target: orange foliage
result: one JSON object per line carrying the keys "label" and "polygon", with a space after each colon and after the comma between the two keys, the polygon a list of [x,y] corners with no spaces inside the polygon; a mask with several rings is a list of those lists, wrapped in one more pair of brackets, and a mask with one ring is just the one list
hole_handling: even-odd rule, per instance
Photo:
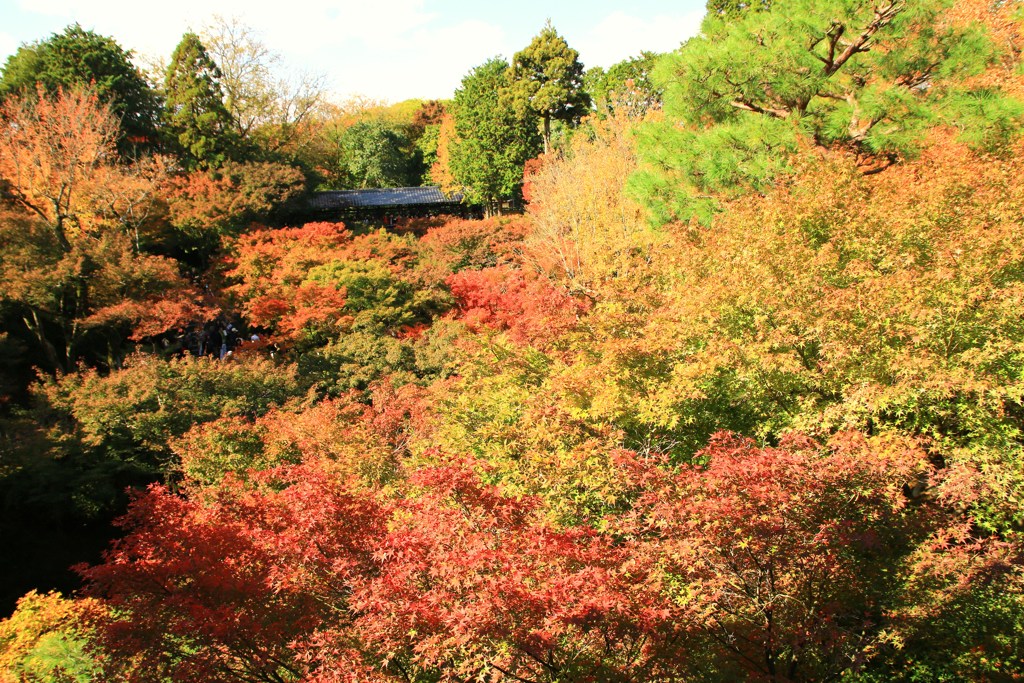
{"label": "orange foliage", "polygon": [[529,230],[529,222],[523,218],[493,217],[482,220],[472,220],[451,218],[439,225],[430,227],[420,241],[419,246],[425,253],[426,259],[451,273],[468,268],[475,269],[512,263],[518,260],[518,253],[521,249],[523,239]]}
{"label": "orange foliage", "polygon": [[360,402],[361,395],[353,393],[334,399],[328,399],[299,410],[275,408],[255,420],[232,415],[197,425],[171,444],[180,459],[186,487],[197,495],[229,475],[246,479],[259,472],[283,465],[321,461],[323,466],[345,481],[374,485],[386,482],[395,476],[405,455],[411,433],[425,426],[426,393],[423,388],[409,384],[397,387],[385,381],[370,386],[370,404]]}
{"label": "orange foliage", "polygon": [[266,215],[304,191],[305,178],[299,169],[284,164],[266,163],[242,163],[227,162],[216,170],[195,172],[170,179],[167,189],[171,220],[175,225],[199,232],[223,232],[242,227],[244,223]]}
{"label": "orange foliage", "polygon": [[[43,594],[32,591],[19,599],[15,612],[7,619],[0,621],[0,683],[18,683],[39,680],[35,675],[48,676],[71,676],[89,669],[92,674],[98,673],[98,664],[75,661],[69,650],[76,645],[81,648],[83,642],[72,642],[92,636],[92,626],[104,616],[104,610],[96,599],[68,599],[55,592]],[[64,669],[63,664],[77,665],[78,671],[71,672]],[[41,661],[34,667],[32,662],[33,656]],[[48,654],[51,660],[48,667],[44,662]],[[60,654],[67,656],[69,661],[61,661]],[[85,655],[80,651],[77,656]]]}
{"label": "orange foliage", "polygon": [[243,311],[252,323],[274,331],[280,341],[291,343],[313,328],[343,328],[349,319],[344,312],[345,292],[334,287],[305,281],[310,268],[346,258],[351,244],[351,235],[341,223],[309,223],[300,228],[256,231],[239,237],[234,244],[235,254],[227,259],[226,277],[235,282],[226,290],[241,301]]}
{"label": "orange foliage", "polygon": [[985,28],[999,53],[999,59],[981,74],[967,79],[966,83],[971,86],[989,88],[999,88],[1012,97],[1024,98],[1024,79],[1019,72],[1018,61],[1024,49],[1024,17],[1019,16],[1019,4],[1012,2],[993,2],[989,0],[958,0],[943,12],[943,19],[946,24],[954,26],[980,25]]}
{"label": "orange foliage", "polygon": [[462,189],[456,181],[450,167],[451,145],[456,135],[454,118],[451,113],[446,112],[441,118],[437,146],[437,158],[430,170],[430,177],[433,183],[439,186],[444,193],[448,194],[458,192]]}
{"label": "orange foliage", "polygon": [[55,232],[63,247],[69,249],[71,239],[92,227],[88,204],[95,172],[112,162],[118,134],[118,125],[108,105],[101,104],[96,94],[88,90],[60,91],[51,98],[40,87],[35,100],[8,97],[0,111],[0,174],[8,184],[10,193],[17,203],[44,219]]}
{"label": "orange foliage", "polygon": [[523,176],[522,195],[525,202],[530,203],[534,201],[533,178],[542,170],[546,157],[543,155],[526,161],[524,167]]}
{"label": "orange foliage", "polygon": [[120,128],[108,105],[100,103],[95,92],[89,89],[59,90],[52,97],[40,89],[34,98],[8,97],[0,108],[0,177],[7,185],[7,192],[14,203],[45,221],[65,251],[70,251],[72,243],[84,235],[96,235],[109,225],[134,232],[155,213],[158,202],[155,190],[166,174],[166,163],[160,159],[141,160],[133,167],[117,166],[116,142]]}

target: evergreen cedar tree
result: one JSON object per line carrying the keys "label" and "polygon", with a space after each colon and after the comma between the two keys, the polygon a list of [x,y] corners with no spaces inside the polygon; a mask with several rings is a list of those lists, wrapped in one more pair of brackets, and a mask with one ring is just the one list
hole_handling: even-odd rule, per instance
{"label": "evergreen cedar tree", "polygon": [[[530,163],[526,215],[482,220],[421,219],[376,232],[329,223],[243,229],[222,216],[279,201],[247,188],[247,177],[277,177],[270,169],[210,158],[211,172],[141,177],[112,152],[117,129],[97,94],[75,89],[4,102],[0,316],[6,349],[49,342],[55,359],[18,410],[0,409],[0,495],[17,514],[1,519],[3,537],[95,520],[116,509],[125,484],[138,484],[118,539],[97,564],[77,568],[88,584],[80,597],[28,594],[0,628],[0,680],[287,682],[504,680],[558,682],[1017,680],[1024,669],[1024,454],[1021,307],[1024,303],[1024,150],[1019,132],[1021,18],[1014,6],[981,0],[905,5],[779,0],[767,5],[716,4],[699,36],[660,63],[666,110],[637,121],[627,105],[583,124],[559,152]],[[438,131],[438,160],[470,144],[508,174],[509,187],[480,175],[492,198],[519,182],[501,162],[507,122],[540,149],[537,115],[483,106],[511,69],[496,59],[473,71]],[[216,236],[211,272],[196,283],[183,276],[164,237],[164,210],[174,223]],[[225,361],[179,352],[200,340],[219,344],[224,312],[247,332]],[[149,219],[110,200],[108,190],[148,179]],[[638,201],[656,209],[655,218],[691,217],[652,228]]]}
{"label": "evergreen cedar tree", "polygon": [[[590,109],[591,100],[583,87],[583,69],[577,54],[549,23],[522,51],[516,53],[511,65],[500,59],[493,59],[473,69],[463,80],[455,95],[452,110],[455,131],[455,140],[440,139],[438,143],[438,159],[446,160],[455,188],[465,187],[470,200],[489,205],[520,194],[523,165],[541,151],[547,153],[551,146],[551,120],[557,120],[575,126]],[[449,181],[443,164],[436,164],[432,174],[444,187]],[[538,118],[541,122],[540,131],[535,123]]]}
{"label": "evergreen cedar tree", "polygon": [[184,35],[172,54],[165,78],[164,125],[172,146],[180,155],[187,170],[214,168],[232,157],[236,144],[230,115],[224,103],[224,96],[220,83],[221,73],[196,34],[189,32]]}
{"label": "evergreen cedar tree", "polygon": [[503,90],[508,82],[508,64],[502,59],[493,59],[471,70],[456,91],[452,108],[456,137],[449,145],[449,164],[454,181],[466,188],[469,201],[489,204],[516,194],[521,183],[523,166],[527,160],[537,155],[541,148],[541,137],[531,115],[508,106],[495,93]]}
{"label": "evergreen cedar tree", "polygon": [[111,38],[86,30],[75,24],[43,41],[21,46],[6,62],[0,82],[0,97],[35,97],[38,85],[52,97],[59,88],[66,91],[92,86],[100,102],[110,107],[119,125],[119,150],[126,153],[132,150],[154,148],[157,143],[157,127],[159,116],[159,99],[131,61],[131,53],[126,51]]}

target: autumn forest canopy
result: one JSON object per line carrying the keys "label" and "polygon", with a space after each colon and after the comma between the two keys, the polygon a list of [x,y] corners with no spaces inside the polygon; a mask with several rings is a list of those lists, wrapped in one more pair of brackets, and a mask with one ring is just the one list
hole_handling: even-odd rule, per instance
{"label": "autumn forest canopy", "polygon": [[[1022,681],[1024,676],[1024,5],[1018,0],[711,0],[699,34],[668,54],[646,52],[607,68],[587,67],[550,21],[512,58],[495,57],[469,70],[450,101],[330,102],[317,75],[280,78],[280,58],[243,23],[222,20],[185,36],[160,68],[142,71],[117,41],[76,25],[18,49],[0,75],[0,683],[727,682]],[[426,186],[459,196],[484,218],[439,216],[343,221],[309,213],[313,191]]]}

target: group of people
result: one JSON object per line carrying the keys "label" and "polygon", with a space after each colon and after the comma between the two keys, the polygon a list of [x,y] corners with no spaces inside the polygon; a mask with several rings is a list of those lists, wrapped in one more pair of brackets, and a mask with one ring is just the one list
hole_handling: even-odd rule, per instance
{"label": "group of people", "polygon": [[236,348],[246,342],[260,342],[260,336],[255,333],[245,333],[232,322],[219,319],[205,324],[202,328],[190,332],[183,336],[182,341],[183,353],[191,353],[198,357],[213,356],[219,360],[223,360],[231,356]]}

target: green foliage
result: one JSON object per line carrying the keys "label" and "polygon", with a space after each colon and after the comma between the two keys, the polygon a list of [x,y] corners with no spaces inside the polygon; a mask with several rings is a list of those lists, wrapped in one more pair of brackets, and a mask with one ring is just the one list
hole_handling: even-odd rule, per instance
{"label": "green foliage", "polygon": [[707,9],[708,13],[726,17],[736,17],[748,12],[754,12],[761,11],[771,8],[772,0],[710,0],[707,4]]}
{"label": "green foliage", "polygon": [[621,111],[631,118],[642,118],[650,111],[660,110],[662,102],[662,90],[653,83],[651,74],[660,54],[644,51],[640,56],[626,59],[613,65],[606,70],[600,67],[591,67],[584,75],[584,89],[588,93],[598,116],[603,118]]}
{"label": "green foliage", "polygon": [[1011,680],[1024,661],[1024,594],[1019,571],[1011,571],[989,577],[990,583],[962,593],[936,612],[912,619],[906,633],[887,641],[863,672],[849,677],[854,683],[914,683],[928,681],[947,683],[969,680]]}
{"label": "green foliage", "polygon": [[1014,138],[1020,134],[1021,123],[1024,119],[1024,101],[1007,97],[994,89],[978,88],[966,92],[960,97],[952,98],[945,108],[944,114],[949,122],[961,131],[959,137],[973,148],[996,154],[1005,153],[1009,149]]}
{"label": "green foliage", "polygon": [[790,157],[802,148],[815,145],[846,149],[857,155],[865,172],[877,171],[919,152],[927,129],[939,124],[958,125],[977,146],[992,147],[1020,126],[1021,105],[991,89],[979,90],[964,80],[981,72],[994,59],[996,47],[981,27],[942,21],[950,2],[938,0],[911,4],[893,1],[879,6],[862,1],[780,0],[754,12],[724,4],[707,15],[700,35],[659,61],[654,81],[665,90],[666,122],[648,125],[640,151],[650,164],[634,185],[659,222],[696,216],[706,220],[720,193],[759,192],[788,169]]}
{"label": "green foliage", "polygon": [[75,24],[43,41],[22,46],[8,58],[0,78],[0,98],[15,95],[35,95],[37,84],[53,95],[59,87],[67,90],[92,85],[101,102],[108,103],[120,122],[119,148],[125,152],[138,146],[153,146],[156,142],[159,104],[157,96],[131,61],[131,53],[126,51],[112,38],[98,35]]}
{"label": "green foliage", "polygon": [[421,173],[421,165],[413,152],[418,150],[398,127],[390,126],[380,119],[357,122],[342,133],[339,143],[341,158],[339,164],[346,187],[361,188],[404,187],[418,184]]}
{"label": "green foliage", "polygon": [[364,391],[373,383],[385,377],[390,377],[396,382],[405,383],[416,380],[415,352],[412,343],[389,336],[381,336],[365,332],[354,331],[343,335],[323,346],[303,354],[298,361],[299,372],[304,376],[316,381],[322,390],[333,396],[352,390]]}
{"label": "green foliage", "polygon": [[458,345],[466,333],[465,326],[461,323],[445,317],[435,321],[425,333],[417,340],[413,347],[415,368],[418,377],[430,380],[443,380],[459,373],[462,366],[462,355]]}
{"label": "green foliage", "polygon": [[33,650],[25,656],[20,665],[18,673],[22,676],[22,680],[43,683],[91,683],[99,679],[102,674],[101,666],[86,651],[87,644],[80,640],[58,633],[44,635]]}
{"label": "green foliage", "polygon": [[[321,175],[323,189],[341,188],[417,186],[430,180],[427,173],[436,156],[437,127],[445,107],[437,101],[408,100],[390,105],[355,99],[329,111],[319,123],[320,128],[312,145],[315,159],[309,159]],[[429,128],[433,143],[423,138]],[[430,156],[430,162],[425,164],[425,156]],[[308,149],[299,153],[306,157]]]}
{"label": "green foliage", "polygon": [[524,163],[541,151],[541,137],[529,114],[525,111],[516,112],[500,100],[495,94],[507,84],[509,68],[505,60],[494,58],[475,68],[464,78],[460,87],[456,92],[452,109],[454,115],[457,138],[451,146],[450,168],[455,180],[466,189],[467,199],[477,203],[488,203],[517,195],[521,187]]}
{"label": "green foliage", "polygon": [[57,593],[42,594],[32,591],[18,600],[17,608],[9,618],[0,622],[0,681],[8,683],[90,683],[104,679],[104,670],[96,651],[97,639],[93,628],[86,623],[88,618],[97,616],[99,611],[93,600],[76,601],[64,598]]}
{"label": "green foliage", "polygon": [[778,176],[791,168],[790,156],[797,151],[801,134],[793,122],[775,118],[761,117],[743,121],[718,124],[705,129],[691,128],[680,129],[660,124],[646,124],[639,132],[639,149],[643,163],[641,170],[629,179],[631,191],[644,202],[652,220],[658,224],[695,217],[706,223],[720,209],[722,201],[767,189]]}
{"label": "green foliage", "polygon": [[448,300],[437,290],[427,287],[417,287],[413,283],[398,276],[378,260],[336,261],[309,270],[307,281],[338,288],[346,293],[344,310],[352,317],[348,329],[339,336],[299,356],[299,372],[312,377],[333,395],[350,389],[365,390],[371,383],[388,376],[402,383],[435,376],[444,369],[444,356],[438,357],[437,350],[419,350],[423,345],[402,333],[406,330],[423,327],[448,306]]}
{"label": "green foliage", "polygon": [[273,466],[292,461],[297,458],[276,458],[267,456],[265,446],[267,427],[239,417],[228,417],[197,425],[175,442],[174,447],[182,462],[181,471],[186,480],[193,486],[211,486],[219,483],[230,473],[244,479],[248,471],[268,469]]}
{"label": "green foliage", "polygon": [[41,390],[47,410],[61,422],[54,436],[59,442],[72,441],[116,459],[137,463],[155,474],[167,474],[171,465],[169,439],[183,434],[197,424],[225,416],[255,417],[302,394],[303,386],[296,376],[294,367],[279,367],[266,360],[221,362],[205,358],[193,359],[188,357],[163,361],[148,355],[139,354],[128,359],[123,368],[105,376],[90,370],[70,374],[45,384]]}
{"label": "green foliage", "polygon": [[216,167],[238,153],[230,114],[224,104],[224,96],[219,81],[221,73],[196,34],[187,32],[175,48],[165,76],[165,97],[164,120],[171,144],[180,154],[183,165],[188,169]]}
{"label": "green foliage", "polygon": [[345,309],[353,315],[351,329],[381,335],[388,331],[419,322],[425,322],[429,319],[422,310],[417,310],[416,292],[411,284],[395,277],[385,265],[377,261],[368,260],[364,261],[337,261],[311,269],[307,280],[321,284],[331,284],[346,291]]}
{"label": "green foliage", "polygon": [[527,47],[515,54],[512,63],[508,89],[503,95],[509,99],[517,112],[540,117],[543,123],[544,149],[548,151],[550,144],[550,129],[552,120],[563,121],[571,125],[576,124],[589,110],[591,102],[590,97],[583,87],[583,68],[577,51],[569,47],[549,21]]}
{"label": "green foliage", "polygon": [[416,147],[422,160],[422,174],[415,184],[422,185],[432,184],[431,171],[432,166],[437,162],[438,156],[438,150],[441,128],[440,124],[430,124],[425,126],[423,131],[416,142]]}
{"label": "green foliage", "polygon": [[5,98],[23,92],[32,93],[40,79],[45,67],[38,43],[21,45],[16,52],[8,57],[4,65],[0,82],[0,92]]}

